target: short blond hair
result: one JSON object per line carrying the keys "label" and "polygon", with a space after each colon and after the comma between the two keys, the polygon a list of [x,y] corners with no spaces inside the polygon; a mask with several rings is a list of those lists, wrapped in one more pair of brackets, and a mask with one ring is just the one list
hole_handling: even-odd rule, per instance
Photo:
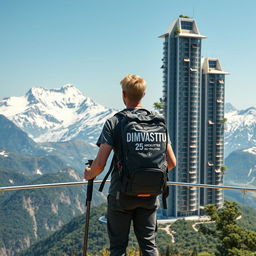
{"label": "short blond hair", "polygon": [[142,99],[145,94],[146,86],[146,81],[141,77],[137,75],[129,74],[128,73],[120,82],[121,86],[123,91],[126,92],[128,99],[133,102],[138,102]]}

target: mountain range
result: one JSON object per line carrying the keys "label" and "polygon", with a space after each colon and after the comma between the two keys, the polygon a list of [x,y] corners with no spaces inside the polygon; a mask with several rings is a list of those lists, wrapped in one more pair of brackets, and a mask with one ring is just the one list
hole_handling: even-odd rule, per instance
{"label": "mountain range", "polygon": [[55,142],[66,141],[77,138],[81,138],[88,142],[95,142],[107,117],[108,118],[112,116],[116,111],[97,104],[72,85],[66,85],[57,89],[32,88],[27,92],[25,96],[15,97],[9,97],[0,101],[0,113],[12,121],[32,138],[36,142]]}
{"label": "mountain range", "polygon": [[[15,97],[10,97],[0,100],[0,113],[14,123],[32,139],[36,142],[62,142],[77,139],[81,139],[89,143],[95,143],[99,135],[105,120],[113,115],[117,111],[100,105],[96,103],[88,97],[87,97],[73,85],[68,84],[60,88],[54,89],[36,88],[32,88],[27,92],[25,96]],[[228,102],[225,106],[225,116],[227,120],[225,124],[225,156],[227,156],[233,151],[240,149],[251,147],[256,145],[256,107],[252,107],[242,110],[237,109]]]}

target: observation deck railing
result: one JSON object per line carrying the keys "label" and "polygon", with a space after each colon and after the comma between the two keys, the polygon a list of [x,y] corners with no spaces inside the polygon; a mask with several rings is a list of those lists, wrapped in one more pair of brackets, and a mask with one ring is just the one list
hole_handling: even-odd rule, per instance
{"label": "observation deck railing", "polygon": [[[79,181],[77,182],[72,182],[54,183],[44,184],[26,185],[12,186],[0,187],[0,192],[13,191],[22,190],[35,189],[46,188],[59,187],[72,186],[76,186],[87,185],[88,181]],[[247,191],[252,192],[256,192],[256,187],[247,187],[235,186],[221,185],[201,184],[194,183],[174,182],[168,181],[167,184],[169,186],[183,186],[190,187],[209,188],[213,189],[234,190],[238,190],[246,192]],[[101,180],[96,180],[95,179],[94,184],[99,184],[103,181]],[[106,183],[110,183],[110,180],[107,180]]]}

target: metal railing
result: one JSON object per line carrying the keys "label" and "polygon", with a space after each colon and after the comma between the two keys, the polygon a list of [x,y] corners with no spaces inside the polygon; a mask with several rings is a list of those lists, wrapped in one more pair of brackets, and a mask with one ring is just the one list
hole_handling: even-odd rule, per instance
{"label": "metal railing", "polygon": [[[72,186],[76,186],[87,185],[88,181],[81,181],[79,182],[72,182],[58,183],[42,184],[28,185],[12,186],[0,187],[0,192],[13,191],[24,190],[35,189],[48,188],[59,187]],[[256,192],[256,186],[255,188],[251,187],[229,186],[225,185],[220,185],[200,184],[192,183],[176,182],[172,182],[170,181],[166,183],[169,186],[183,186],[190,187],[209,188],[214,189],[233,190],[248,191],[252,192]],[[101,180],[96,180],[95,179],[94,184],[99,184],[103,181]],[[106,183],[110,183],[110,180],[107,180]]]}

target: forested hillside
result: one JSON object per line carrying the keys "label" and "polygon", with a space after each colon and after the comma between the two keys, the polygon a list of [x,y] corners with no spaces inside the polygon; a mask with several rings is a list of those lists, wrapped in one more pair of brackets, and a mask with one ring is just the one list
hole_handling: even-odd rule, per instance
{"label": "forested hillside", "polygon": [[[158,232],[157,242],[161,255],[177,255],[181,256],[200,255],[215,255],[217,248],[220,244],[218,237],[209,232],[203,232],[206,230],[216,230],[214,223],[205,224],[192,221],[185,221],[183,218],[171,224],[159,225]],[[75,218],[60,230],[56,232],[48,238],[34,245],[28,250],[18,255],[21,256],[48,256],[53,255],[57,256],[64,255],[74,255],[78,256],[82,255],[83,237],[85,218],[84,214]],[[99,217],[103,216],[106,211],[106,206],[105,204],[98,207],[94,207],[91,212],[89,236],[89,249],[90,255],[106,256],[109,255],[107,249],[109,245],[108,244],[107,229],[106,224],[99,221]],[[256,223],[255,218],[256,214],[256,210],[246,207],[241,207],[242,218],[236,222],[242,227],[252,230],[256,230]],[[138,246],[133,232],[131,231],[129,247],[130,255],[134,256],[136,251],[138,252]],[[168,234],[166,231],[167,227]]]}

